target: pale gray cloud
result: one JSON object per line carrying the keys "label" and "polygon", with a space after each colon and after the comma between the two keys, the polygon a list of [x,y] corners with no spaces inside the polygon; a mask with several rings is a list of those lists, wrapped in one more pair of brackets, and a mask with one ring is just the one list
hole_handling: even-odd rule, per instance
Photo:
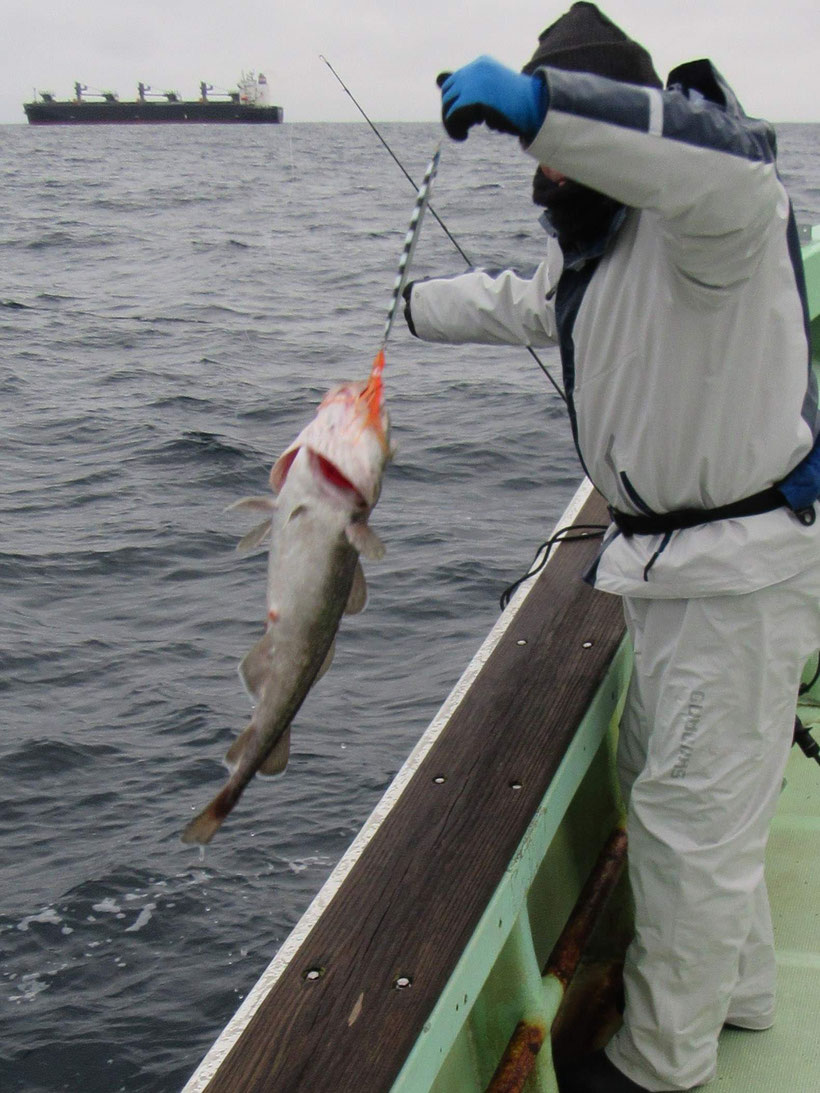
{"label": "pale gray cloud", "polygon": [[[100,0],[6,0],[0,49],[0,122],[23,122],[22,102],[31,98],[33,86],[69,98],[75,80],[131,98],[139,80],[195,98],[201,78],[222,87],[233,86],[244,68],[268,74],[275,102],[284,106],[287,120],[358,120],[356,110],[318,57],[324,53],[374,120],[433,120],[439,115],[435,73],[464,63],[483,52],[519,67],[534,49],[538,32],[570,4],[524,1],[508,3],[484,0],[310,0],[297,5],[244,0],[232,5],[222,0],[146,0],[127,6]],[[661,75],[681,60],[710,55],[735,87],[748,112],[776,120],[820,120],[820,67],[817,62],[820,16],[816,0],[789,0],[756,6],[740,0],[612,0],[600,7],[651,50]]]}

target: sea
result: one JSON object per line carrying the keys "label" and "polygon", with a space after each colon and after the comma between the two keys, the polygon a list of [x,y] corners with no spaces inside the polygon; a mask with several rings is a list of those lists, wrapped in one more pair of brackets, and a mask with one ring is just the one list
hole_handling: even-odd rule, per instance
{"label": "sea", "polygon": [[[240,496],[265,492],[270,465],[308,420],[330,385],[366,376],[380,342],[415,191],[373,131],[363,123],[251,126],[0,128],[0,870],[0,1088],[6,1093],[171,1093],[180,1089],[343,854],[498,616],[500,595],[527,567],[581,481],[563,402],[541,370],[559,374],[556,350],[539,351],[540,366],[524,349],[427,345],[411,338],[400,315],[388,342],[385,381],[396,452],[371,522],[388,548],[384,561],[365,563],[370,598],[364,614],[343,619],[333,668],[312,690],[295,720],[291,762],[282,778],[254,780],[204,856],[180,842],[180,830],[223,784],[222,757],[251,710],[235,666],[263,630],[266,557],[234,552],[248,522],[225,509]],[[489,267],[534,266],[544,249],[530,192],[533,165],[510,139],[481,130],[462,145],[445,141],[432,205],[472,262]],[[780,165],[803,230],[820,221],[820,125],[779,125]],[[405,170],[418,182],[442,135],[437,124],[384,123],[377,129]],[[460,273],[466,262],[429,213],[413,261],[412,277]]]}

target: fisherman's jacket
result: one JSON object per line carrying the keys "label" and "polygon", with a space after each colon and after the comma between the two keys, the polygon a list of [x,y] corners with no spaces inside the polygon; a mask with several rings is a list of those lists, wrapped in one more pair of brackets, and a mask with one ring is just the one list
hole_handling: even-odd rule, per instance
{"label": "fisherman's jacket", "polygon": [[555,238],[549,238],[545,259],[532,277],[476,270],[458,277],[418,282],[412,289],[412,319],[417,336],[430,341],[560,346],[574,438],[586,473],[614,509],[636,515],[715,509],[776,485],[802,464],[804,523],[786,506],[762,514],[722,520],[664,535],[623,535],[611,528],[593,576],[597,588],[634,596],[673,597],[742,593],[783,581],[820,558],[820,521],[814,521],[820,488],[811,459],[820,460],[817,386],[810,363],[809,328],[799,244],[789,199],[776,171],[773,131],[766,123],[746,118],[730,89],[708,62],[695,62],[673,71],[666,91],[628,85],[585,74],[544,68],[550,103],[542,128],[526,151],[538,161],[624,205],[609,235],[584,253],[563,254]]}

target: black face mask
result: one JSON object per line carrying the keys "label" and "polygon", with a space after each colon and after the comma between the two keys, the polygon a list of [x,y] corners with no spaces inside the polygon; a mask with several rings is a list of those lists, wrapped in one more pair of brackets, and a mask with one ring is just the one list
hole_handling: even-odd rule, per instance
{"label": "black face mask", "polygon": [[580,184],[569,180],[560,184],[550,181],[539,168],[536,172],[533,182],[533,202],[546,209],[551,223],[556,232],[560,246],[565,254],[577,249],[582,250],[606,236],[610,229],[614,217],[623,207],[618,201]]}

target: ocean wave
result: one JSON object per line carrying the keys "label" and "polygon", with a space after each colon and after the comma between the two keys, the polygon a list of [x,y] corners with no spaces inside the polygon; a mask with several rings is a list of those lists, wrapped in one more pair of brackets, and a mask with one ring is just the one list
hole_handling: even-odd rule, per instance
{"label": "ocean wave", "polygon": [[[398,449],[372,522],[389,547],[383,563],[365,563],[370,596],[365,614],[343,621],[335,664],[299,710],[288,774],[274,782],[256,781],[203,862],[178,840],[185,821],[223,781],[222,755],[250,713],[235,665],[261,631],[266,559],[236,559],[237,524],[222,509],[237,497],[266,490],[269,465],[311,415],[329,385],[366,374],[377,348],[413,194],[372,171],[378,151],[366,126],[291,126],[274,133],[131,131],[40,132],[9,126],[0,153],[4,191],[3,390],[10,419],[0,489],[5,538],[0,556],[0,713],[3,722],[2,985],[8,1011],[1,1038],[4,1091],[164,1093],[179,1087],[311,899],[498,615],[498,595],[527,565],[580,478],[564,407],[524,350],[434,346],[413,341],[398,321],[390,343],[385,379]],[[479,264],[533,266],[544,249],[530,194],[531,171],[517,152],[479,134],[456,148],[437,179],[436,204]],[[780,132],[781,161],[803,222],[820,222],[816,125]],[[460,272],[464,264],[432,219],[425,221],[412,276]],[[439,135],[436,125],[391,126],[415,172],[422,170]]]}
{"label": "ocean wave", "polygon": [[204,458],[210,461],[232,465],[249,460],[250,456],[246,451],[217,434],[203,431],[190,431],[165,443],[151,452],[149,458],[155,462],[198,462]]}

